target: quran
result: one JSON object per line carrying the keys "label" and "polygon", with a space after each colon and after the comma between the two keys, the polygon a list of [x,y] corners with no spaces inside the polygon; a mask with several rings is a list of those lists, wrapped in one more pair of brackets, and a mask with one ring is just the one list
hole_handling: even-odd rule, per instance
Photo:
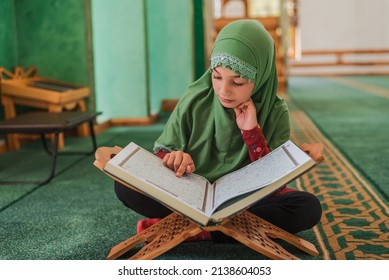
{"label": "quran", "polygon": [[265,156],[244,167],[221,177],[212,184],[203,177],[196,174],[185,174],[178,178],[174,171],[164,166],[162,160],[158,157],[134,143],[130,143],[107,162],[103,170],[114,178],[127,184],[144,194],[160,202],[174,211],[180,213],[201,226],[207,226],[217,224],[223,220],[249,207],[258,201],[305,173],[318,164],[315,160],[293,142],[289,140]]}

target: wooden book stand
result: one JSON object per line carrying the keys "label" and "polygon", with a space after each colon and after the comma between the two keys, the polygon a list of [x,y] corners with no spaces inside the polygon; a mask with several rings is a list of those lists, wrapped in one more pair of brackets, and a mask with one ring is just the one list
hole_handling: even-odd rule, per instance
{"label": "wooden book stand", "polygon": [[[208,226],[202,227],[183,216],[175,212],[166,217],[144,231],[120,243],[113,247],[107,257],[107,259],[116,259],[141,243],[146,243],[138,252],[130,257],[130,259],[138,260],[153,259],[176,246],[188,238],[197,234],[203,230],[212,231],[220,231],[233,238],[252,249],[272,259],[299,259],[287,251],[273,240],[277,238],[281,239],[295,246],[305,252],[313,256],[319,255],[319,253],[313,244],[286,231],[262,219],[246,210],[245,210],[235,215],[222,221],[222,223],[214,226]],[[108,161],[120,151],[121,147],[99,147],[96,152],[94,165],[104,172],[104,167]],[[312,156],[315,160],[319,162],[323,160],[322,149],[322,144],[304,144],[300,146]],[[132,186],[107,174],[110,177],[135,190]]]}

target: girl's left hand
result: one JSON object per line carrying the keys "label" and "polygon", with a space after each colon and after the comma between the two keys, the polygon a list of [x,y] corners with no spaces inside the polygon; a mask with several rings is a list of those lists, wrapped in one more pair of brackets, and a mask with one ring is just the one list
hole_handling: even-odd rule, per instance
{"label": "girl's left hand", "polygon": [[244,130],[250,130],[254,128],[258,125],[258,123],[255,106],[251,98],[250,99],[240,104],[235,108],[234,109],[236,116],[236,121],[239,128],[239,129]]}

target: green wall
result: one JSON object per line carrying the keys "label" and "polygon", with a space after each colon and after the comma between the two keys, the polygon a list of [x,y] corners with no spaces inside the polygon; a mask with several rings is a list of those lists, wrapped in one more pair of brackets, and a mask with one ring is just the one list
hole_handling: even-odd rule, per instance
{"label": "green wall", "polygon": [[152,113],[159,112],[162,99],[176,99],[180,97],[182,93],[186,88],[194,79],[193,26],[192,0],[147,0],[147,20],[149,79],[149,84],[151,108]]}
{"label": "green wall", "polygon": [[194,22],[193,26],[194,34],[195,56],[195,79],[200,78],[204,73],[206,67],[205,62],[205,42],[204,35],[205,37],[204,30],[205,26],[204,25],[204,18],[203,14],[204,12],[203,5],[203,1],[209,1],[207,0],[193,0],[194,18]]}
{"label": "green wall", "polygon": [[192,0],[113,0],[108,2],[104,0],[93,0],[92,5],[92,16],[96,94],[97,109],[104,112],[103,119],[116,118],[124,118],[145,117],[160,111],[162,99],[175,99],[180,97],[184,89],[192,82],[194,77],[192,4]]}
{"label": "green wall", "polygon": [[14,4],[14,0],[1,0],[0,3],[0,67],[3,67],[9,70],[17,63],[17,45],[15,33],[16,33],[15,17]]}
{"label": "green wall", "polygon": [[129,1],[117,0],[105,1],[107,0],[93,0],[91,4],[92,12],[92,24],[93,36],[96,104],[97,110],[102,111],[103,115],[99,120],[104,120],[112,118],[121,118],[144,117],[149,115],[148,102],[146,52],[145,29],[144,13],[145,13],[143,0],[133,0]]}
{"label": "green wall", "polygon": [[[14,4],[14,0],[1,0],[0,3],[0,67],[3,67],[11,71],[13,66],[17,63],[17,39],[15,35],[16,31],[15,18]],[[2,106],[0,106],[0,119],[4,119],[4,111]]]}
{"label": "green wall", "polygon": [[45,77],[86,85],[89,85],[88,76],[88,70],[86,54],[84,1],[76,0],[68,0],[64,1],[56,0],[41,0],[37,1],[25,0],[15,0],[16,24],[16,32],[18,39],[18,63],[24,67],[37,66],[39,75]]}

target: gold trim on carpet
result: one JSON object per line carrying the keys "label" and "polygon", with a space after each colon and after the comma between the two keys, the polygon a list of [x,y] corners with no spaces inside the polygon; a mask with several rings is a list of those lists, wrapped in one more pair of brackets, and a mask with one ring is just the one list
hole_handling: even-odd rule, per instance
{"label": "gold trim on carpet", "polygon": [[376,193],[371,185],[363,179],[359,173],[315,126],[302,111],[291,111],[292,140],[298,143],[322,142],[325,147],[325,160],[316,168],[296,181],[297,188],[313,193],[320,198],[323,208],[323,213],[321,223],[313,229],[318,241],[324,259],[389,259],[389,211],[388,204]]}

